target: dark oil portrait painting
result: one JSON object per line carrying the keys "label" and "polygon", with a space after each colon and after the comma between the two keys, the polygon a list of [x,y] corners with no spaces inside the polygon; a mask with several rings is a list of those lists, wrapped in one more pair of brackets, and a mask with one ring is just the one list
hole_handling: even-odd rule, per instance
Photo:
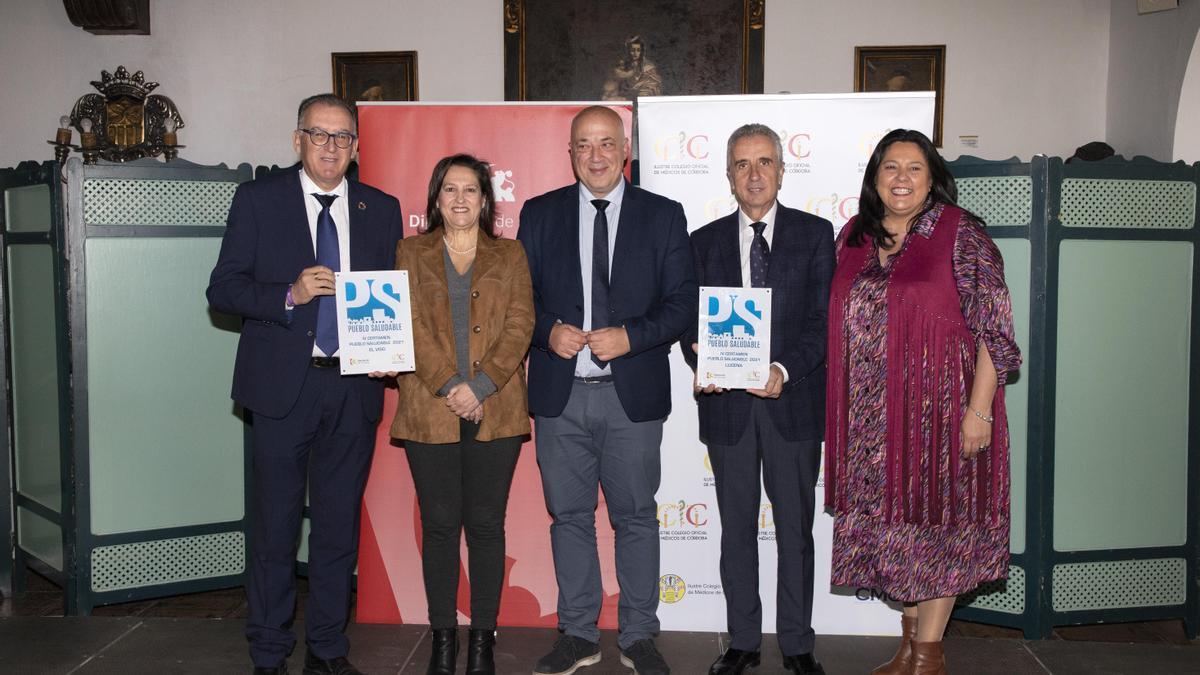
{"label": "dark oil portrait painting", "polygon": [[507,100],[629,100],[643,96],[762,93],[762,60],[764,0],[574,0],[505,0],[505,91]]}
{"label": "dark oil portrait painting", "polygon": [[333,92],[347,101],[418,101],[417,76],[417,59],[415,51],[397,52],[347,52],[331,54],[333,73]]}
{"label": "dark oil portrait painting", "polygon": [[899,46],[855,47],[855,58],[854,91],[859,92],[883,92],[934,91],[936,95],[935,104],[934,142],[939,148],[942,144],[942,121],[945,57],[945,45],[929,45],[925,46]]}

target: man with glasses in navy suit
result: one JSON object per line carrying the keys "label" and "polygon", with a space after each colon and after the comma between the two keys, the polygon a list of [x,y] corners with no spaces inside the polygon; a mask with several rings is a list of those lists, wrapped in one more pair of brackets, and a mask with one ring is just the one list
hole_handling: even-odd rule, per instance
{"label": "man with glasses in navy suit", "polygon": [[305,674],[355,675],[360,672],[347,660],[349,644],[344,632],[348,618],[357,553],[360,505],[382,407],[382,381],[370,377],[340,375],[333,278],[337,271],[393,269],[395,245],[402,235],[402,218],[396,198],[345,177],[358,145],[355,107],[329,93],[306,98],[300,105],[292,145],[301,158],[301,170],[281,172],[241,185],[234,196],[219,257],[206,294],[213,309],[243,318],[233,381],[232,398],[248,412],[252,427],[251,542],[247,578],[248,614],[246,632],[256,673],[288,673],[286,660],[297,641],[291,630],[296,597],[295,563],[307,487],[311,530],[308,541],[309,598],[305,614]]}

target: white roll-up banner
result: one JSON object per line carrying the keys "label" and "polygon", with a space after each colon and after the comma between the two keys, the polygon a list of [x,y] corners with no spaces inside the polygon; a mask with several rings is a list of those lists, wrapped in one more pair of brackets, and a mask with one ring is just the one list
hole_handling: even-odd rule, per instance
{"label": "white roll-up banner", "polygon": [[[636,110],[640,186],[683,204],[690,232],[737,209],[726,174],[726,141],[741,124],[762,123],[782,137],[785,171],[779,202],[831,220],[838,231],[857,210],[862,177],[870,154],[881,137],[894,128],[911,128],[932,135],[934,104],[933,92],[864,94],[671,97],[639,98]],[[672,352],[673,411],[666,423],[662,452],[662,482],[658,497],[661,540],[660,619],[664,630],[726,630],[725,607],[719,570],[720,521],[706,448],[697,438],[697,412],[692,396],[692,374],[676,348]],[[816,554],[813,625],[818,634],[898,635],[898,612],[885,606],[881,590],[869,588],[837,588],[829,586],[832,518],[823,511],[823,477],[818,481],[814,533]],[[762,603],[764,632],[774,632],[777,563],[771,507],[764,490],[759,515],[759,591]]]}

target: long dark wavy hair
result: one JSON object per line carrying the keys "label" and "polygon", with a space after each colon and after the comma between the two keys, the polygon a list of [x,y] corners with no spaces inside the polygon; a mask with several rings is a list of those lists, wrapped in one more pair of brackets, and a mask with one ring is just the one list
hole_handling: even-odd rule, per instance
{"label": "long dark wavy hair", "polygon": [[[856,247],[862,245],[868,240],[873,240],[880,248],[888,248],[892,245],[894,237],[884,228],[883,221],[885,210],[884,204],[876,188],[877,175],[884,156],[891,145],[900,142],[915,143],[921,150],[930,173],[932,183],[929,197],[923,208],[910,219],[908,225],[909,229],[923,216],[938,204],[957,205],[957,190],[955,181],[946,164],[928,137],[919,131],[906,129],[896,129],[885,135],[875,147],[865,170],[860,196],[859,212],[847,240],[847,245]],[[983,225],[982,220],[972,214],[967,214]]]}
{"label": "long dark wavy hair", "polygon": [[480,232],[491,238],[497,238],[494,231],[495,221],[495,199],[491,181],[490,163],[469,154],[461,153],[442,158],[435,166],[429,183],[426,213],[426,233],[433,232],[444,226],[444,220],[438,207],[438,198],[447,172],[453,166],[460,166],[472,170],[479,184],[482,201],[478,224]]}

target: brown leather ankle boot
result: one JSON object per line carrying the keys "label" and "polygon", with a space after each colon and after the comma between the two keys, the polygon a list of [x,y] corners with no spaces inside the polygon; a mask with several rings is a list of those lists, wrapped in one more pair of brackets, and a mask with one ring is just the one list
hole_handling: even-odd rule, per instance
{"label": "brown leather ankle boot", "polygon": [[900,645],[896,653],[890,661],[872,670],[870,675],[909,675],[912,661],[911,642],[916,637],[918,623],[917,618],[911,618],[906,615],[902,615],[902,632]]}
{"label": "brown leather ankle boot", "polygon": [[944,658],[943,645],[941,641],[927,642],[919,642],[914,639],[911,643],[912,655],[912,675],[948,675]]}

